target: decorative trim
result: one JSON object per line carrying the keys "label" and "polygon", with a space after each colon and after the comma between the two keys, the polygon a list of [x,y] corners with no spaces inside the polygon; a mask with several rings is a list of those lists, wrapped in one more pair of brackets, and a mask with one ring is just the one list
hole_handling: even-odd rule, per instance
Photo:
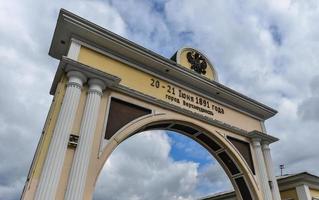
{"label": "decorative trim", "polygon": [[272,136],[262,132],[255,130],[250,132],[249,131],[248,135],[252,140],[253,141],[258,141],[263,143],[267,143],[270,144],[275,142],[279,140],[278,138]]}
{"label": "decorative trim", "polygon": [[67,85],[67,87],[75,87],[79,89],[83,88],[82,87],[82,85],[78,83],[73,82],[69,82],[65,85]]}
{"label": "decorative trim", "polygon": [[88,94],[94,94],[94,93],[100,96],[101,98],[103,94],[104,93],[100,91],[95,89],[89,89],[88,92]]}

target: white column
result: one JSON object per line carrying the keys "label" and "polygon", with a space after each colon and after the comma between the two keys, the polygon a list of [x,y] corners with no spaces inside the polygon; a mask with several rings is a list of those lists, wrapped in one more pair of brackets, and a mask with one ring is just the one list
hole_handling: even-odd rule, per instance
{"label": "white column", "polygon": [[85,76],[82,73],[74,71],[70,71],[67,75],[69,78],[65,94],[55,127],[50,144],[40,178],[35,197],[36,200],[51,200],[55,199],[56,192],[59,181],[68,144],[68,140],[72,127],[78,106],[80,98],[82,85],[86,80]]}
{"label": "white column", "polygon": [[253,138],[252,140],[254,148],[256,154],[256,158],[258,170],[258,177],[260,185],[263,195],[264,200],[272,200],[272,195],[271,193],[269,184],[268,179],[265,163],[261,147],[261,139],[259,138]]}
{"label": "white column", "polygon": [[265,161],[266,168],[268,176],[268,179],[272,181],[272,189],[271,189],[273,200],[281,200],[280,194],[276,177],[275,178],[274,172],[272,160],[271,154],[269,146],[269,142],[265,141],[263,141],[262,144],[262,148]]}
{"label": "white column", "polygon": [[69,178],[69,181],[65,197],[65,200],[82,200],[84,191],[89,163],[91,152],[94,136],[96,126],[97,122],[98,114],[102,93],[102,91],[105,87],[103,82],[97,79],[90,79],[89,82],[89,90],[86,102],[84,113],[82,119],[78,145],[77,145],[73,162]]}
{"label": "white column", "polygon": [[297,186],[296,189],[298,197],[299,200],[310,200],[312,199],[309,188],[307,185],[299,185],[301,186]]}

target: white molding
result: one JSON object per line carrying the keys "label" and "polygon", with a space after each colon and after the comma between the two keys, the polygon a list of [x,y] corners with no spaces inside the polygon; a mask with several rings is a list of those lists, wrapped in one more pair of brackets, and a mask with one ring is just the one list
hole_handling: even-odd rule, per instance
{"label": "white molding", "polygon": [[78,57],[80,52],[81,44],[77,41],[79,40],[73,39],[71,39],[71,43],[68,51],[67,57],[76,61],[78,60]]}

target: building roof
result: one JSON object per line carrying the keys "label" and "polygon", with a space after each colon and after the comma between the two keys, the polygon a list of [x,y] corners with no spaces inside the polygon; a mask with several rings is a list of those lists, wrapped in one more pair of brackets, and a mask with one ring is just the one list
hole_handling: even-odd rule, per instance
{"label": "building roof", "polygon": [[[319,189],[319,176],[312,174],[308,172],[299,172],[301,173],[290,174],[286,174],[282,176],[277,176],[278,186],[279,184],[279,190],[281,191],[285,190],[290,189],[303,184],[307,185],[311,188],[315,189]],[[199,200],[219,200],[228,199],[232,197],[235,197],[235,192],[233,191],[227,191],[225,192],[221,192],[217,193],[198,199]]]}
{"label": "building roof", "polygon": [[290,174],[286,174],[282,176],[278,176],[277,179],[277,180],[280,190],[284,190],[295,187],[302,184],[308,185],[310,188],[319,189],[319,176],[312,174],[308,172],[300,172],[302,173]]}

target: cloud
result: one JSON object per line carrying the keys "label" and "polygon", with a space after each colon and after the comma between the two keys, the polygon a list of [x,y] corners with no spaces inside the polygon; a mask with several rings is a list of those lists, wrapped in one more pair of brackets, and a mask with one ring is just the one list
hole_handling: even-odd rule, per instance
{"label": "cloud", "polygon": [[205,196],[220,192],[229,191],[230,191],[234,190],[232,185],[223,168],[218,164],[216,160],[215,161],[210,163],[203,166],[199,169],[199,180],[197,187],[198,192],[202,194],[207,194],[201,196]]}
{"label": "cloud", "polygon": [[308,120],[319,121],[319,76],[314,76],[310,84],[310,95],[308,98],[304,99],[302,103],[298,106],[298,113],[301,117],[302,119],[307,121]]}
{"label": "cloud", "polygon": [[[177,161],[172,158],[170,153],[172,149],[171,145],[172,141],[167,135],[165,131],[148,131],[136,135],[121,143],[111,155],[107,161],[98,179],[94,199],[98,200],[103,199],[119,200],[122,199],[137,199],[141,200],[152,199],[164,200],[168,199],[183,200],[193,199],[217,192],[232,189],[228,178],[222,168],[214,159],[210,159],[211,162],[203,166],[193,161]],[[205,157],[209,154],[206,150]]]}
{"label": "cloud", "polygon": [[147,132],[136,135],[123,142],[113,153],[106,163],[98,180],[96,191],[94,199],[109,199],[113,200],[128,199],[137,199],[141,200],[145,199],[169,199],[182,200],[193,199],[192,194],[197,184],[198,169],[198,164],[186,161],[174,161],[168,156],[171,149],[169,139],[165,133],[161,131],[155,131],[153,132]]}
{"label": "cloud", "polygon": [[[277,166],[282,163],[286,163],[286,172],[291,173],[303,170],[319,173],[313,166],[318,166],[318,157],[312,152],[319,152],[318,146],[312,141],[317,141],[318,117],[317,113],[318,103],[318,84],[314,83],[314,78],[318,73],[319,59],[315,52],[319,52],[318,37],[318,28],[316,24],[319,18],[318,11],[318,1],[261,1],[257,3],[253,1],[240,2],[236,1],[210,1],[198,0],[195,5],[185,1],[172,0],[167,3],[165,8],[167,19],[177,32],[192,30],[194,34],[192,44],[205,52],[215,65],[222,83],[238,91],[279,110],[278,115],[266,122],[269,133],[281,139],[278,143],[272,145],[272,151],[275,163],[275,168],[278,174],[279,169]],[[309,84],[313,92],[309,94]],[[175,8],[180,8],[177,13]],[[300,150],[297,146],[304,147]]]}

